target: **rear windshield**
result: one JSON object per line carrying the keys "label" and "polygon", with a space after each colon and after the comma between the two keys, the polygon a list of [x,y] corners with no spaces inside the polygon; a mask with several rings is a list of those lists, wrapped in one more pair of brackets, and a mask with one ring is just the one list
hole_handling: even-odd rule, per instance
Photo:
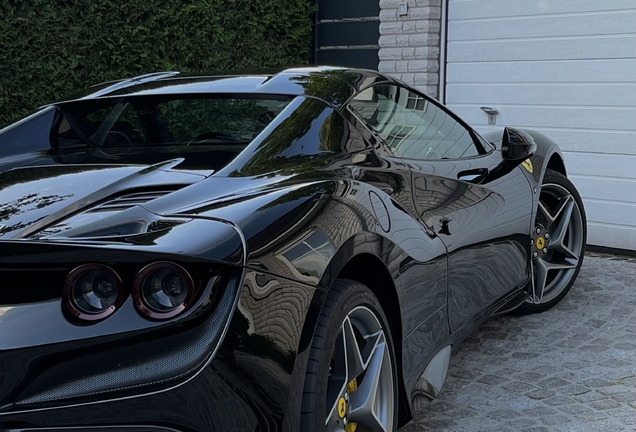
{"label": "rear windshield", "polygon": [[159,147],[166,146],[246,146],[291,102],[288,97],[266,96],[252,97],[215,95],[211,97],[181,97],[176,98],[134,97],[77,101],[59,105],[63,115],[53,130],[52,139],[59,149],[89,145],[101,148]]}

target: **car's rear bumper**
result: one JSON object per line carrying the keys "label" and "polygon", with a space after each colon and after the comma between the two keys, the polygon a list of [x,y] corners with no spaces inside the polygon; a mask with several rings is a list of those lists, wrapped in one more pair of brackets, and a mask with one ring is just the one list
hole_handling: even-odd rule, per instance
{"label": "car's rear bumper", "polygon": [[[45,427],[67,431],[72,427],[98,425],[102,427],[104,432],[129,432],[123,425],[149,425],[150,429],[139,429],[151,432],[163,430],[185,431],[239,431],[256,430],[261,426],[267,425],[273,430],[280,430],[286,407],[289,375],[280,371],[282,376],[263,376],[261,359],[247,355],[241,362],[244,370],[236,369],[223,359],[215,358],[212,363],[192,380],[174,389],[144,396],[77,406],[71,406],[35,411],[8,413],[0,417],[0,430],[27,429]],[[274,387],[272,393],[265,393],[261,383],[266,379],[272,380]],[[255,375],[247,373],[247,369],[254,369]]]}
{"label": "car's rear bumper", "polygon": [[[0,388],[4,387],[4,399],[0,405],[0,431],[26,431],[42,429],[47,432],[85,428],[78,430],[108,432],[138,430],[191,432],[196,431],[297,430],[308,349],[311,338],[311,325],[303,332],[306,319],[312,321],[322,297],[312,288],[290,280],[247,269],[242,277],[243,285],[226,285],[224,296],[217,300],[207,316],[146,331],[135,337],[134,333],[114,340],[103,338],[65,343],[62,351],[60,345],[0,351]],[[207,356],[192,360],[197,352],[206,352]],[[51,357],[46,353],[55,348],[58,354]]]}

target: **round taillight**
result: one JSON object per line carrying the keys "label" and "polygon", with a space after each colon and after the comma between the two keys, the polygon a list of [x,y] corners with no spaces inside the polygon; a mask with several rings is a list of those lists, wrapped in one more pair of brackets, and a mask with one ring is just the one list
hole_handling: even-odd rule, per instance
{"label": "round taillight", "polygon": [[176,264],[168,262],[159,262],[148,265],[137,274],[133,290],[133,297],[138,311],[144,316],[155,319],[166,319],[174,317],[184,311],[191,302],[194,291],[194,283],[188,272],[182,267]]}
{"label": "round taillight", "polygon": [[74,316],[82,320],[95,321],[103,319],[114,313],[117,308],[121,306],[124,295],[123,285],[120,277],[115,271],[105,265],[97,264],[89,264],[78,267],[70,272],[66,279],[64,290],[66,309]]}

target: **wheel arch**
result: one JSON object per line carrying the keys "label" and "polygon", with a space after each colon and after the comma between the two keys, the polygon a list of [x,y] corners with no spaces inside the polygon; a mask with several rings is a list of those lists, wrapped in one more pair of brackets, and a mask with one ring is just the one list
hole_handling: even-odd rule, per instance
{"label": "wheel arch", "polygon": [[415,220],[403,216],[404,210],[398,212],[402,223],[400,228],[386,232],[373,231],[365,219],[359,226],[352,227],[342,224],[339,238],[334,241],[335,248],[317,282],[314,302],[303,329],[303,341],[309,343],[314,333],[316,324],[328,293],[337,279],[348,279],[364,284],[376,295],[383,307],[394,343],[398,380],[399,400],[398,421],[402,425],[411,419],[411,399],[407,392],[406,373],[412,361],[405,351],[404,335],[408,333],[417,318],[405,321],[403,314],[406,310],[405,300],[412,297],[413,292],[405,293],[403,284],[399,282],[405,269],[412,275],[412,264],[433,262],[437,263],[439,257],[445,257],[446,250],[440,239],[430,237]]}
{"label": "wheel arch", "polygon": [[369,288],[376,296],[382,305],[389,324],[392,338],[394,342],[398,380],[399,399],[405,403],[399,403],[398,422],[400,427],[412,418],[404,383],[402,367],[402,338],[403,340],[401,313],[397,290],[390,272],[380,258],[368,252],[363,252],[352,257],[344,266],[337,275],[337,279],[350,279],[361,283]]}
{"label": "wheel arch", "polygon": [[551,169],[557,171],[567,177],[567,174],[563,158],[558,152],[554,152],[551,156],[546,167],[547,169]]}

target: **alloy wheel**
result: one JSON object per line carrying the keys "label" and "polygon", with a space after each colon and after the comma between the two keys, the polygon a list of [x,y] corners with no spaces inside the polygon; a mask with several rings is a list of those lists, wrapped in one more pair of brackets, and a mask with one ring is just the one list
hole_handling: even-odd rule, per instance
{"label": "alloy wheel", "polygon": [[393,427],[396,413],[395,406],[395,392],[393,378],[393,366],[386,335],[378,317],[368,307],[360,306],[352,310],[344,320],[332,351],[332,356],[327,393],[325,426],[328,431],[364,432],[362,431],[389,432]]}
{"label": "alloy wheel", "polygon": [[584,225],[581,210],[572,194],[563,186],[551,183],[546,183],[542,187],[532,243],[533,267],[532,295],[528,301],[535,305],[548,303],[557,297],[563,292],[576,274],[584,247]]}

